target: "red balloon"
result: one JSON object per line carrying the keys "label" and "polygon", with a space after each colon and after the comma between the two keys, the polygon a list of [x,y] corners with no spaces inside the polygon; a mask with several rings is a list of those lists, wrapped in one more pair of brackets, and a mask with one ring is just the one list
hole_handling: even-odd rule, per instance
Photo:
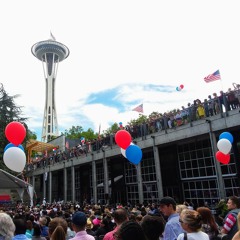
{"label": "red balloon", "polygon": [[26,130],[23,124],[19,123],[20,122],[13,121],[6,126],[5,131],[6,139],[7,137],[8,141],[15,145],[18,145],[22,143],[26,135]]}
{"label": "red balloon", "polygon": [[125,130],[119,130],[115,135],[115,141],[120,148],[125,149],[130,145],[132,139],[131,136],[129,132]]}
{"label": "red balloon", "polygon": [[181,84],[180,87],[182,90],[184,87],[184,85]]}
{"label": "red balloon", "polygon": [[230,154],[225,154],[220,151],[219,150],[216,154],[216,158],[220,163],[224,164],[228,164],[230,160]]}

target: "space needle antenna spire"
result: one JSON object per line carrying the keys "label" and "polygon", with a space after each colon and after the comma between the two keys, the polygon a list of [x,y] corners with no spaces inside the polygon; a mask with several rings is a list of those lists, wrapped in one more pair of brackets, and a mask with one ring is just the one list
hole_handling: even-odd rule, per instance
{"label": "space needle antenna spire", "polygon": [[42,135],[41,137],[43,142],[49,142],[54,137],[60,136],[59,135],[57,117],[55,95],[55,86],[56,78],[57,74],[58,64],[69,56],[69,50],[63,43],[57,42],[54,36],[50,30],[50,39],[43,41],[38,42],[32,46],[31,50],[33,55],[41,61],[43,66],[45,82],[46,84],[44,113],[42,129]]}

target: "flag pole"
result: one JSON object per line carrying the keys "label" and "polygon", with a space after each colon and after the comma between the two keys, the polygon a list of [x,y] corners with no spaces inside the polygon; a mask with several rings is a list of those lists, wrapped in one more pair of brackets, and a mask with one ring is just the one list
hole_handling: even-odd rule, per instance
{"label": "flag pole", "polygon": [[101,122],[99,125],[99,126],[98,139],[100,139],[101,126]]}
{"label": "flag pole", "polygon": [[221,77],[220,76],[221,88],[222,93],[223,91],[223,84],[222,77],[219,70],[219,73]]}

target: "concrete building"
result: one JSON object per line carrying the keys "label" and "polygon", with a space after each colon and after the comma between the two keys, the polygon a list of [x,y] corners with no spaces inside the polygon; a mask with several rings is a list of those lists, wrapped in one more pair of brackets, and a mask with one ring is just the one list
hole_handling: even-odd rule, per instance
{"label": "concrete building", "polygon": [[[86,200],[89,202],[114,203],[120,202],[124,204],[128,202],[132,203],[157,202],[164,196],[171,196],[175,198],[177,202],[189,201],[196,205],[202,205],[207,202],[209,205],[213,205],[223,198],[233,195],[240,196],[240,186],[239,182],[240,164],[240,117],[239,108],[228,112],[210,117],[206,119],[202,119],[171,129],[167,129],[134,139],[134,143],[142,149],[143,155],[142,161],[136,166],[130,163],[121,153],[120,149],[117,145],[112,144],[106,148],[83,155],[77,158],[75,157],[35,168],[27,173],[31,183],[40,199],[44,197],[50,202],[56,200],[73,201],[77,201],[81,203]],[[216,159],[215,155],[218,150],[217,145],[219,135],[223,132],[230,132],[234,138],[230,154],[231,158],[229,164],[222,164]]]}

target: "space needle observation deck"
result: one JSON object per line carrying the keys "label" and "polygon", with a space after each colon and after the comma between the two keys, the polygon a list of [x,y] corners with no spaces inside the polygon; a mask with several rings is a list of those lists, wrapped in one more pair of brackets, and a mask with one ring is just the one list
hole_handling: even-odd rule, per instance
{"label": "space needle observation deck", "polygon": [[56,108],[55,95],[55,83],[57,74],[58,64],[69,56],[69,49],[63,44],[57,41],[51,33],[51,39],[39,42],[33,45],[31,49],[33,55],[37,58],[42,62],[46,84],[44,113],[42,131],[42,142],[46,142],[50,141],[53,137],[59,136],[58,127]]}

